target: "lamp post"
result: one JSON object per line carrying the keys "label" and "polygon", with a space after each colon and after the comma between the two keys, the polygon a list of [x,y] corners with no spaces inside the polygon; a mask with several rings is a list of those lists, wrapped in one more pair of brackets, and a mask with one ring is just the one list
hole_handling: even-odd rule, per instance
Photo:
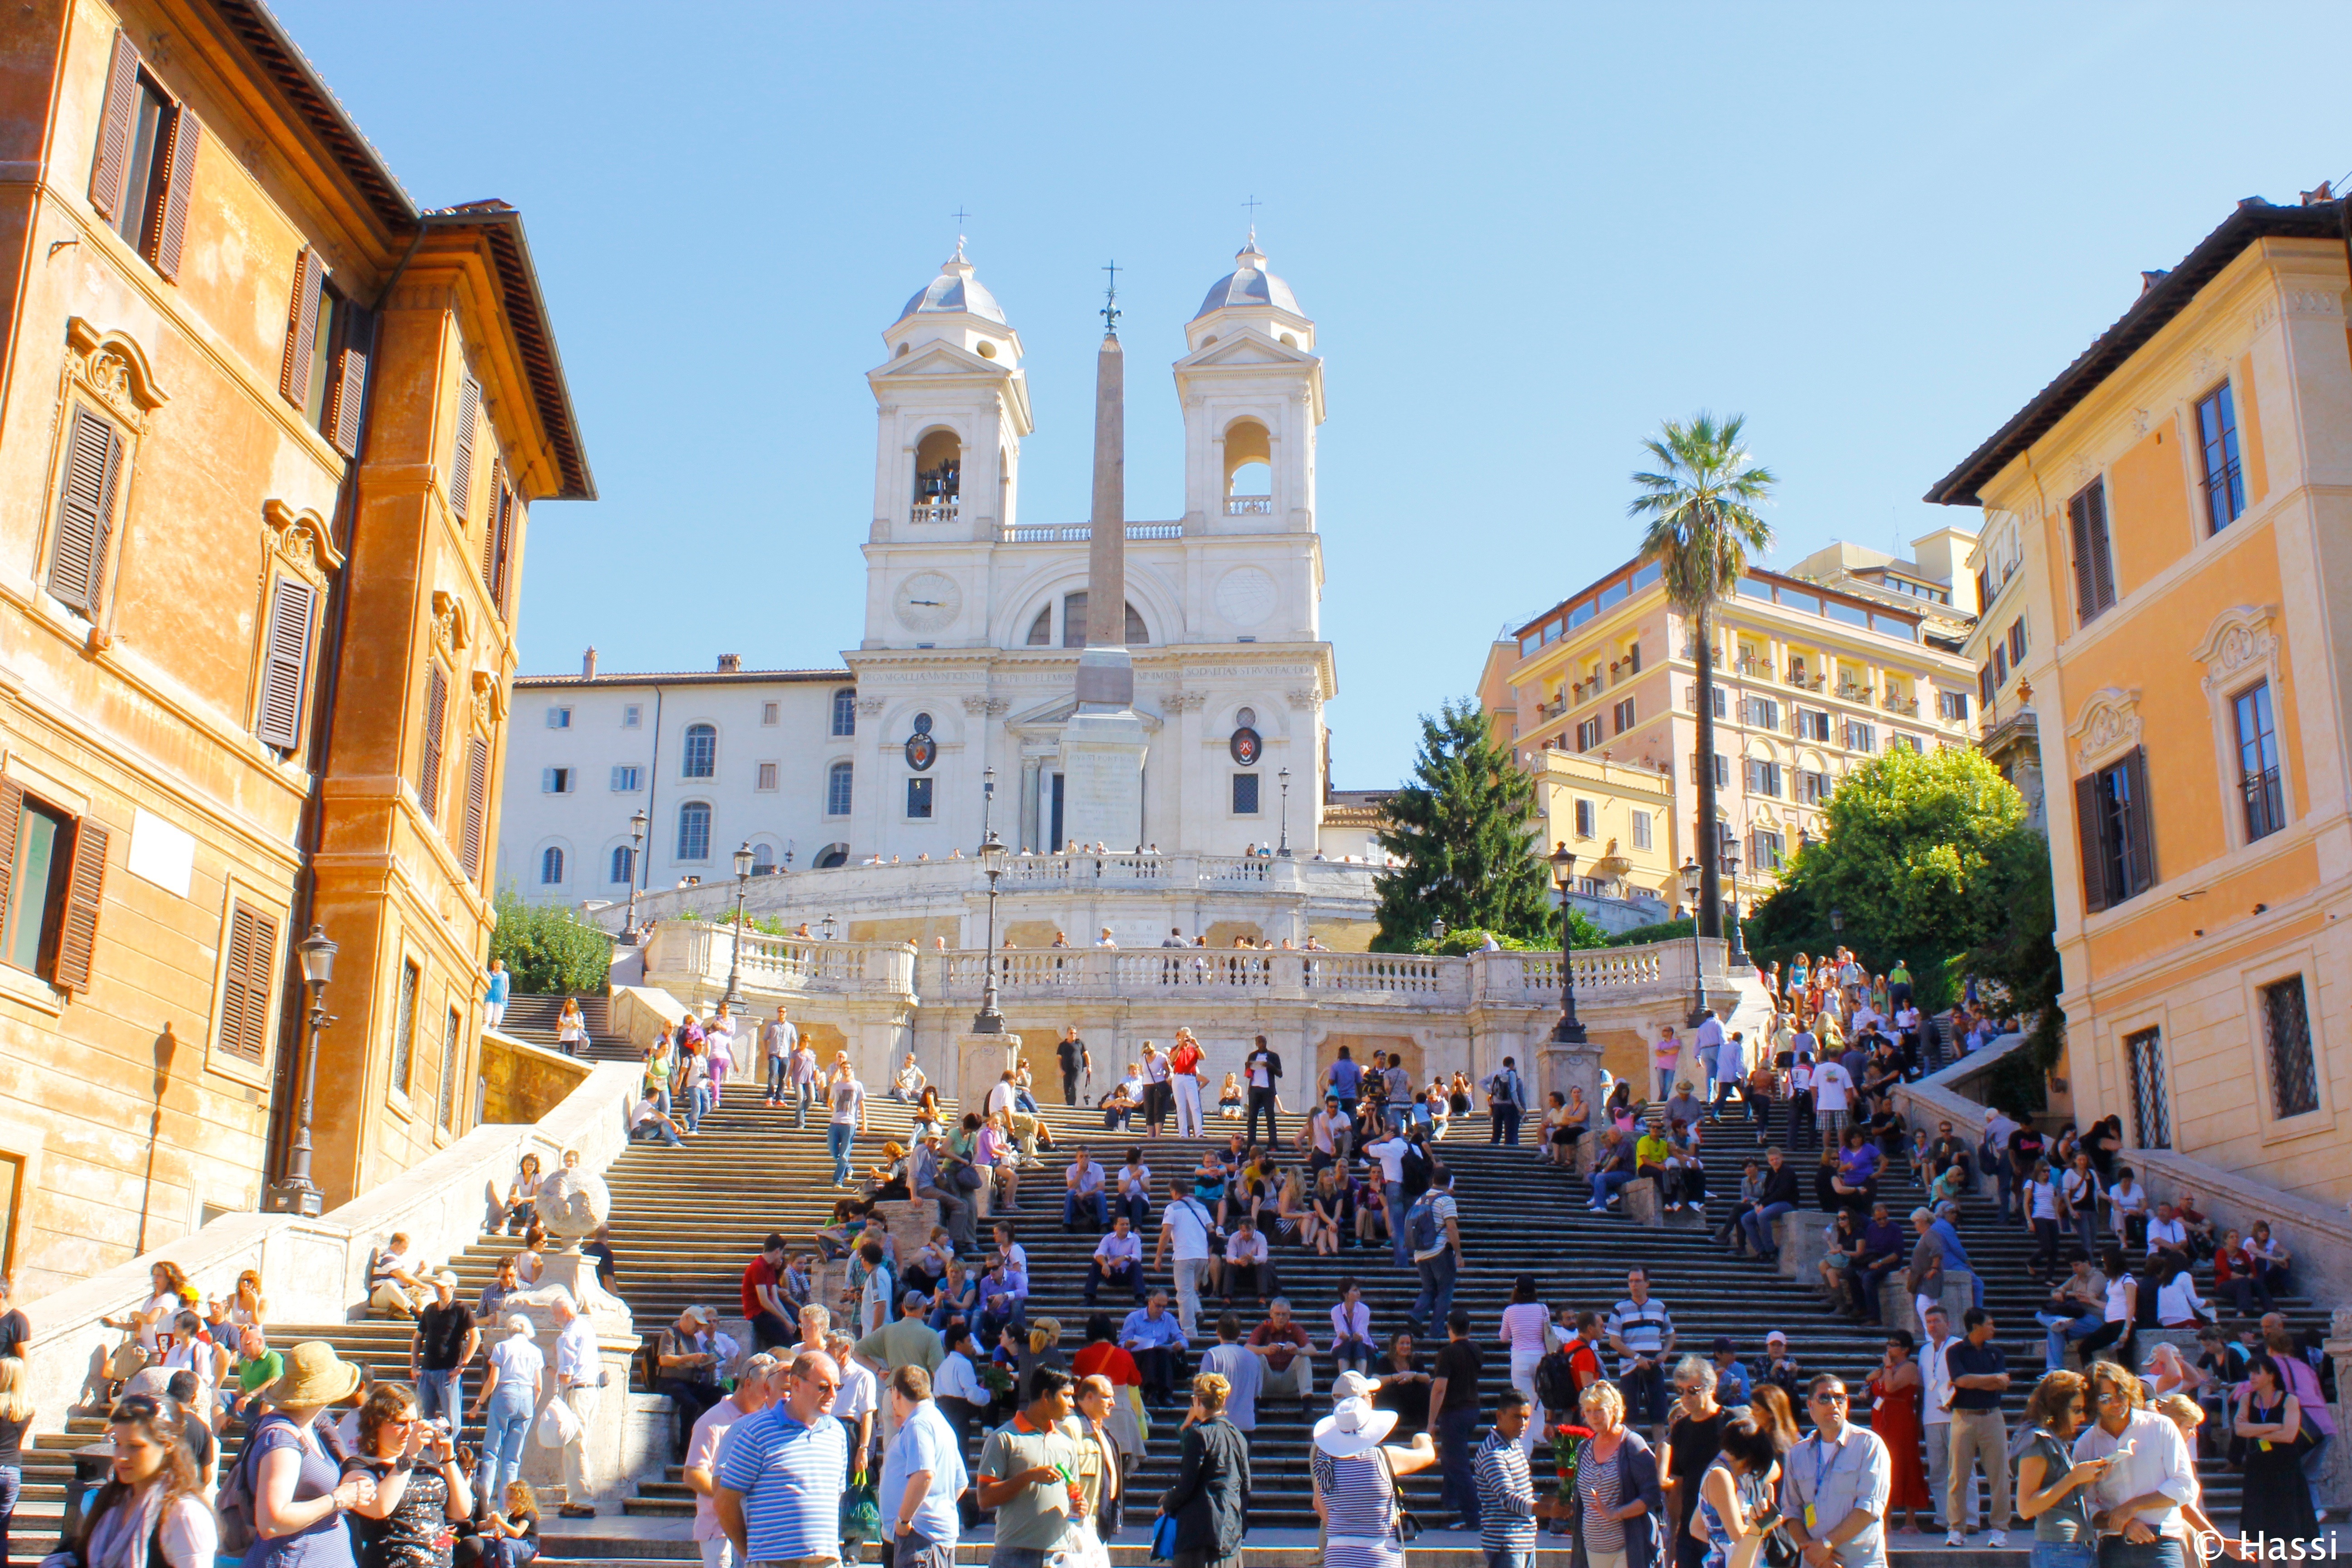
{"label": "lamp post", "polygon": [[821,921],[824,940],[829,942],[835,940],[836,930],[836,920],[834,915],[829,914]]}
{"label": "lamp post", "polygon": [[1728,896],[1730,925],[1728,955],[1730,963],[1736,966],[1747,963],[1748,957],[1739,923],[1739,899],[1737,881],[1741,864],[1741,857],[1735,844],[1727,839],[1719,867],[1729,889]]}
{"label": "lamp post", "polygon": [[1704,1023],[1709,1013],[1705,998],[1703,976],[1703,952],[1697,901],[1703,880],[1702,868],[1695,858],[1686,861],[1680,870],[1681,884],[1694,921],[1694,1008],[1687,1021],[1689,1027],[1696,1029]]}
{"label": "lamp post", "polygon": [[1843,923],[1843,917],[1841,910],[1834,907],[1830,911],[1830,921],[1833,934],[1842,934]]}
{"label": "lamp post", "polygon": [[1445,921],[1441,917],[1433,917],[1429,926],[1429,936],[1433,942],[1442,942],[1449,929]]}
{"label": "lamp post", "polygon": [[747,841],[733,854],[732,860],[738,884],[734,921],[734,935],[730,954],[730,969],[725,999],[731,1014],[740,1012],[743,1004],[739,989],[740,946],[743,931],[745,900],[754,857]]}
{"label": "lamp post", "polygon": [[314,1096],[320,1034],[335,1020],[323,1010],[323,993],[331,977],[338,945],[325,936],[321,926],[313,923],[308,935],[296,945],[310,995],[308,1013],[308,1047],[302,1072],[299,1120],[287,1177],[268,1189],[266,1205],[269,1211],[314,1217],[323,1213],[323,1195],[311,1179]]}
{"label": "lamp post", "polygon": [[1556,1043],[1584,1045],[1587,1034],[1576,1013],[1573,973],[1570,899],[1577,857],[1566,848],[1565,842],[1559,840],[1554,853],[1549,858],[1560,896],[1562,984],[1561,1016],[1551,1037]]}
{"label": "lamp post", "polygon": [[1291,853],[1287,846],[1287,794],[1291,771],[1286,766],[1279,770],[1277,776],[1281,786],[1281,816],[1280,840],[1276,854],[1278,858],[1288,858]]}
{"label": "lamp post", "polygon": [[1003,1020],[997,1003],[997,960],[993,934],[999,879],[1003,874],[1006,850],[992,826],[995,769],[989,767],[983,773],[983,838],[977,851],[988,881],[988,907],[984,953],[984,984],[982,1003],[971,1026],[972,1034],[993,1035],[1003,1033]]}
{"label": "lamp post", "polygon": [[635,910],[638,890],[645,870],[642,853],[650,821],[647,812],[641,807],[630,818],[632,840],[628,903],[625,930],[633,935],[635,930]]}

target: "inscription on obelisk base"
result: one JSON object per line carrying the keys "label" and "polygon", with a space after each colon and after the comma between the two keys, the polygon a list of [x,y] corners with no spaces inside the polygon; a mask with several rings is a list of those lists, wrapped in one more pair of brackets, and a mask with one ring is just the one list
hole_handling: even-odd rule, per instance
{"label": "inscription on obelisk base", "polygon": [[1100,842],[1107,850],[1124,853],[1140,848],[1142,840],[1142,773],[1148,747],[1143,720],[1131,710],[1104,713],[1077,712],[1064,723],[1059,756],[1065,781],[1063,816],[1065,837],[1086,848]]}

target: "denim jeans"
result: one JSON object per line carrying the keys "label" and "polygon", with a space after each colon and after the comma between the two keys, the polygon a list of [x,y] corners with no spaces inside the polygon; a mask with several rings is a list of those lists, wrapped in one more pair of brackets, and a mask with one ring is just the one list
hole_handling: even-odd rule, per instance
{"label": "denim jeans", "polygon": [[2103,1310],[2094,1309],[2072,1319],[2049,1311],[2036,1312],[2035,1319],[2045,1330],[2045,1371],[2063,1368],[2067,1341],[2084,1339],[2101,1326],[2104,1317]]}
{"label": "denim jeans", "polygon": [[16,1508],[21,1493],[22,1472],[20,1467],[0,1467],[0,1563],[6,1563],[12,1549],[9,1537],[9,1521]]}
{"label": "denim jeans", "polygon": [[1759,1258],[1769,1258],[1775,1255],[1777,1249],[1773,1233],[1777,1217],[1792,1210],[1793,1205],[1786,1203],[1774,1203],[1759,1209],[1750,1208],[1739,1215],[1739,1226],[1751,1249]]}
{"label": "denim jeans", "polygon": [[1516,1104],[1498,1103],[1490,1107],[1490,1144],[1499,1143],[1514,1147],[1517,1146],[1521,1110]]}
{"label": "denim jeans", "polygon": [[711,1110],[710,1090],[707,1084],[696,1084],[690,1090],[688,1117],[688,1129],[690,1132],[698,1131],[699,1123]]}
{"label": "denim jeans", "polygon": [[1400,1268],[1412,1266],[1412,1253],[1407,1226],[1404,1222],[1407,1210],[1402,1184],[1400,1181],[1384,1183],[1388,1219],[1391,1232],[1393,1261]]}
{"label": "denim jeans", "polygon": [[1591,1205],[1604,1206],[1616,1194],[1618,1190],[1635,1179],[1636,1172],[1619,1170],[1595,1171],[1591,1177]]}
{"label": "denim jeans", "polygon": [[2096,1568],[2098,1554],[2096,1543],[2089,1540],[2071,1542],[2037,1540],[2031,1542],[2030,1568]]}
{"label": "denim jeans", "polygon": [[815,1087],[814,1083],[803,1083],[793,1087],[793,1100],[796,1116],[796,1128],[804,1130],[809,1110],[815,1100]]}
{"label": "denim jeans", "polygon": [[1111,1226],[1103,1189],[1098,1188],[1082,1200],[1079,1194],[1066,1188],[1064,1223],[1066,1228],[1076,1224],[1081,1202],[1091,1211],[1097,1228],[1106,1231]]}
{"label": "denim jeans", "polygon": [[786,1058],[780,1057],[770,1057],[767,1060],[768,1069],[765,1099],[774,1101],[781,1101],[784,1096],[787,1065]]}
{"label": "denim jeans", "polygon": [[490,1500],[490,1506],[499,1506],[506,1485],[520,1478],[526,1440],[534,1413],[535,1392],[524,1384],[502,1383],[488,1401],[478,1468],[478,1496]]}
{"label": "denim jeans", "polygon": [[1415,1263],[1421,1286],[1408,1317],[1408,1323],[1433,1333],[1443,1332],[1454,1296],[1458,1265],[1450,1247],[1433,1257]]}
{"label": "denim jeans", "polygon": [[1486,1568],[1531,1568],[1534,1554],[1531,1551],[1526,1552],[1495,1549],[1483,1549]]}
{"label": "denim jeans", "polygon": [[1139,1236],[1145,1234],[1150,1213],[1150,1202],[1148,1196],[1139,1193],[1118,1196],[1113,1200],[1113,1215],[1123,1213],[1129,1217],[1132,1232]]}
{"label": "denim jeans", "polygon": [[446,1416],[454,1427],[463,1423],[462,1370],[439,1371],[423,1370],[417,1374],[415,1389],[419,1416],[428,1421],[436,1416]]}
{"label": "denim jeans", "polygon": [[1480,1527],[1480,1504],[1474,1476],[1474,1447],[1479,1411],[1474,1406],[1438,1412],[1435,1424],[1443,1487],[1441,1506],[1451,1509],[1458,1518],[1462,1529],[1475,1532]]}
{"label": "denim jeans", "polygon": [[2163,1536],[2147,1544],[2132,1543],[2118,1535],[2103,1537],[2099,1542],[2098,1552],[2100,1568],[2188,1568],[2188,1559],[2182,1541],[2178,1537]]}
{"label": "denim jeans", "polygon": [[836,1185],[846,1184],[850,1178],[852,1168],[848,1155],[856,1131],[854,1123],[828,1123],[828,1151],[834,1162],[834,1181]]}

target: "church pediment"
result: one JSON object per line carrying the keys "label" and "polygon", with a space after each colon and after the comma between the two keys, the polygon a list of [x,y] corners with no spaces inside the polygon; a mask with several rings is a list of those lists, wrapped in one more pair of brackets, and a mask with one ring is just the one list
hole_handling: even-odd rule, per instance
{"label": "church pediment", "polygon": [[1179,371],[1279,364],[1307,368],[1319,363],[1313,354],[1276,342],[1255,330],[1246,329],[1221,338],[1176,363]]}
{"label": "church pediment", "polygon": [[[1074,694],[1009,715],[1004,721],[1006,729],[1013,731],[1055,730],[1067,721],[1076,712],[1076,700]],[[1156,731],[1162,727],[1159,715],[1139,706],[1137,711],[1147,731]]]}
{"label": "church pediment", "polygon": [[871,381],[898,380],[928,376],[981,374],[1000,378],[1009,374],[1006,366],[945,342],[934,342],[890,362],[868,374]]}

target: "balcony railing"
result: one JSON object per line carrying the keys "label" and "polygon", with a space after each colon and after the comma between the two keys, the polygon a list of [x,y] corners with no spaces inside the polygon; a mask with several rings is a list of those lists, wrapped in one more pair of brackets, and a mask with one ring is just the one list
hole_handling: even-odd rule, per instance
{"label": "balcony railing", "polygon": [[1273,515],[1273,498],[1269,495],[1259,496],[1228,496],[1224,503],[1224,516]]}
{"label": "balcony railing", "polygon": [[951,523],[957,520],[959,509],[955,500],[939,502],[918,502],[911,507],[910,521],[917,524],[932,523]]}
{"label": "balcony railing", "polygon": [[[1091,537],[1091,524],[1074,525],[1024,525],[1003,528],[999,542],[1008,543],[1088,542]],[[1181,522],[1128,523],[1124,534],[1129,541],[1177,539],[1183,536]]]}
{"label": "balcony railing", "polygon": [[1915,717],[1919,713],[1920,706],[1917,698],[1905,698],[1888,693],[1884,700],[1881,706],[1887,711]]}

